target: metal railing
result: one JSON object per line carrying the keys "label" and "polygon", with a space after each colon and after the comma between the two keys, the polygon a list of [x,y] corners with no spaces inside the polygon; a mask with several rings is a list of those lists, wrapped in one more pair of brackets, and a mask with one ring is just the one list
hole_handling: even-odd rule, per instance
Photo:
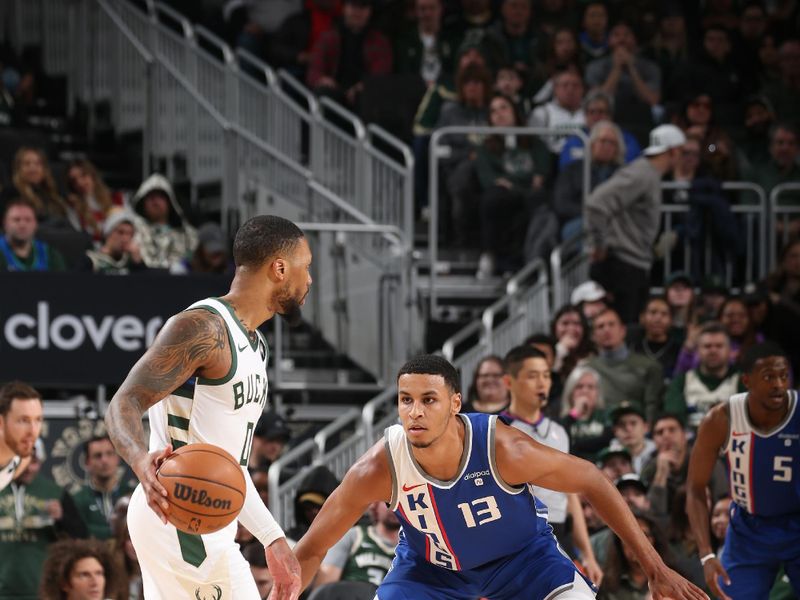
{"label": "metal railing", "polygon": [[[364,449],[362,432],[363,428],[362,412],[354,408],[347,411],[322,429],[311,439],[307,439],[287,452],[270,465],[268,472],[269,500],[269,508],[276,520],[286,529],[294,523],[294,504],[296,495],[310,467],[318,465],[325,465],[340,479]],[[284,481],[280,481],[287,471],[293,473]]]}
{"label": "metal railing", "polygon": [[439,161],[450,156],[451,148],[441,141],[448,136],[461,135],[489,136],[494,135],[534,136],[538,137],[553,136],[559,137],[578,136],[584,145],[583,178],[583,192],[584,202],[588,195],[590,184],[591,154],[588,150],[588,137],[581,127],[568,128],[512,127],[483,127],[452,126],[437,129],[431,136],[429,144],[429,200],[430,206],[428,259],[429,263],[429,315],[433,316],[437,314],[438,297],[437,284],[437,268],[439,237]]}
{"label": "metal railing", "polygon": [[563,242],[552,251],[550,258],[552,297],[552,305],[556,310],[570,301],[571,294],[575,287],[589,279],[589,259],[583,248],[583,235],[579,234]]}
{"label": "metal railing", "polygon": [[[445,342],[442,349],[443,356],[460,370],[462,393],[466,394],[474,371],[481,359],[488,354],[498,354],[503,355],[515,346],[521,344],[530,334],[548,330],[550,317],[550,294],[549,279],[545,263],[538,258],[524,268],[508,281],[505,295],[483,311],[480,320],[472,322]],[[468,342],[474,343],[462,352],[458,352]]]}
{"label": "metal railing", "polygon": [[[393,299],[380,306],[380,346],[363,365],[379,379],[406,349],[405,332],[414,331],[410,300],[411,276],[406,262],[413,238],[413,159],[407,146],[377,126],[365,127],[355,115],[327,99],[318,100],[289,73],[274,70],[243,50],[233,51],[221,40],[160,2],[149,0],[135,4],[127,0],[76,0],[67,4],[56,0],[39,0],[36,5],[65,4],[75,24],[88,34],[73,38],[68,59],[76,82],[72,88],[73,102],[87,103],[93,116],[97,103],[109,103],[113,125],[118,132],[143,131],[142,175],[148,176],[154,163],[171,179],[189,180],[192,206],[197,210],[219,210],[223,228],[230,233],[257,210],[277,210],[251,200],[259,194],[281,201],[281,206],[291,206],[289,218],[315,223],[333,223],[378,229],[371,235],[356,235],[356,230],[335,234],[346,240],[346,251],[354,251],[375,266],[370,279],[360,284],[374,288],[374,295]],[[340,338],[347,341],[360,326],[356,320],[341,320],[341,315],[317,309],[315,324],[330,342],[331,332],[347,329]],[[202,193],[213,195],[219,193],[219,205],[200,204]],[[355,272],[346,260],[340,267]]]}
{"label": "metal railing", "polygon": [[[778,266],[777,254],[790,239],[790,224],[792,217],[796,218],[800,213],[799,193],[785,204],[781,204],[788,192],[800,192],[800,182],[791,182],[777,185],[772,190],[769,197],[770,215],[770,223],[769,227],[772,241],[769,248],[770,264],[774,267]],[[781,231],[777,231],[780,225]]]}
{"label": "metal railing", "polygon": [[[724,258],[724,279],[727,287],[740,286],[764,277],[768,273],[769,250],[772,238],[769,231],[769,204],[764,190],[759,185],[749,182],[727,181],[721,183],[721,190],[727,192],[741,192],[739,201],[731,203],[730,209],[743,229],[745,254],[743,262],[728,254]],[[690,210],[690,202],[685,203],[662,203],[661,210],[663,217],[662,232],[674,232],[677,239],[682,239],[683,265],[680,270],[689,271],[692,261],[690,240],[676,230],[674,214],[688,214]],[[707,231],[703,232],[705,242],[702,259],[703,273],[710,273],[713,267],[712,260],[715,249],[713,244],[711,227],[707,227]],[[691,186],[687,183],[663,182],[661,190],[668,191],[689,190]],[[673,250],[665,253],[663,257],[664,273],[666,279],[673,271]],[[747,203],[743,201],[749,196],[756,198],[755,202]]]}
{"label": "metal railing", "polygon": [[397,409],[397,389],[393,384],[368,402],[362,410],[364,451],[373,445],[382,437],[384,429],[398,420]]}

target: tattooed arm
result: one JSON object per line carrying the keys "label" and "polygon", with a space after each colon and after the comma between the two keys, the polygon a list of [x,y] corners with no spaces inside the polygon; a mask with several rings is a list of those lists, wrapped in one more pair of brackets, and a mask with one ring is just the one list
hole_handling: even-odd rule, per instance
{"label": "tattooed arm", "polygon": [[172,452],[171,447],[149,454],[142,423],[142,415],[149,408],[161,400],[195,374],[213,378],[224,375],[229,370],[231,357],[225,325],[220,317],[204,310],[191,310],[174,315],[165,325],[152,345],[134,366],[110,403],[105,419],[107,430],[118,453],[131,467],[143,485],[150,506],[165,523],[164,511],[168,508],[165,501],[166,491],[155,478],[155,470],[162,460]]}

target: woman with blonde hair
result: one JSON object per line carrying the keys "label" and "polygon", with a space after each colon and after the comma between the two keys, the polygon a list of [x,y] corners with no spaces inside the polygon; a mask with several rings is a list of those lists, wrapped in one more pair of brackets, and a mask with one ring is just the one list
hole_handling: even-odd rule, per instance
{"label": "woman with blonde hair", "polygon": [[53,177],[45,154],[41,150],[31,147],[22,147],[16,152],[13,163],[12,188],[5,190],[3,197],[3,205],[18,197],[28,201],[35,209],[37,218],[40,222],[51,221],[49,222],[66,221],[68,217],[67,205],[59,193]]}
{"label": "woman with blonde hair", "polygon": [[90,235],[97,244],[103,241],[103,225],[111,209],[122,205],[122,200],[120,194],[113,194],[103,181],[94,165],[86,159],[76,159],[70,163],[67,176],[70,192],[68,199],[73,224],[79,229]]}

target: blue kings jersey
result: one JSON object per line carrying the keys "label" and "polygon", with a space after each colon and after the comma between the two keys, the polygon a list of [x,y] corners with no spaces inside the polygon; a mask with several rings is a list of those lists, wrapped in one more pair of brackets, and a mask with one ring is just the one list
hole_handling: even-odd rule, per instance
{"label": "blue kings jersey", "polygon": [[398,515],[402,528],[397,555],[410,555],[447,569],[458,571],[471,569],[537,544],[555,545],[544,505],[537,503],[530,486],[513,487],[503,481],[497,469],[495,457],[495,436],[497,416],[484,414],[458,414],[465,424],[465,446],[456,476],[451,481],[441,481],[426,474],[413,456],[409,442],[401,425],[390,426],[385,432],[385,445],[392,473],[393,487],[390,508]]}
{"label": "blue kings jersey", "polygon": [[800,514],[800,418],[797,408],[797,391],[789,390],[789,410],[784,420],[771,431],[765,432],[755,429],[749,419],[747,409],[747,393],[736,394],[729,399],[730,428],[727,442],[723,450],[726,459],[732,500],[749,514],[766,517],[794,514]]}

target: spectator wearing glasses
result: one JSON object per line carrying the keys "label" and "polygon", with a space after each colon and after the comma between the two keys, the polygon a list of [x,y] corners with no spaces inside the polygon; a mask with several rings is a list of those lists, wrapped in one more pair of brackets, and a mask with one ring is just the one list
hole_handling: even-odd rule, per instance
{"label": "spectator wearing glasses", "polygon": [[479,412],[493,414],[498,414],[507,408],[510,401],[509,393],[503,382],[504,368],[502,358],[492,355],[484,358],[479,362],[474,372],[472,381],[467,393],[467,400],[462,405],[461,412],[465,413],[472,412]]}

